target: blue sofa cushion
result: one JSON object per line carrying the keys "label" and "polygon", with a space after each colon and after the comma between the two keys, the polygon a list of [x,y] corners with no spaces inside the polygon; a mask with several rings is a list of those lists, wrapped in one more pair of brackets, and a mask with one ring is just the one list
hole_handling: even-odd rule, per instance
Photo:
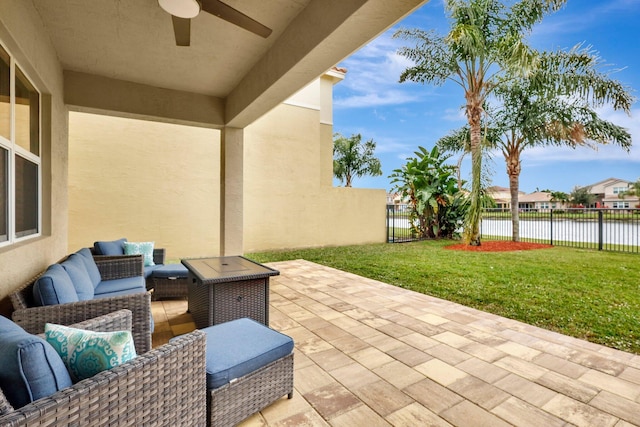
{"label": "blue sofa cushion", "polygon": [[0,316],[0,386],[7,399],[14,408],[19,408],[31,402],[71,386],[72,382],[69,374],[62,360],[50,344],[40,337],[28,333],[9,319]]}
{"label": "blue sofa cushion", "polygon": [[102,281],[95,289],[95,298],[101,298],[135,293],[140,292],[146,292],[146,284],[143,276],[134,276],[125,278]]}
{"label": "blue sofa cushion", "polygon": [[41,277],[37,279],[33,287],[33,292],[35,303],[39,305],[51,305],[67,303],[79,301],[78,295],[70,277],[62,266],[58,264],[52,264]]}
{"label": "blue sofa cushion", "polygon": [[61,263],[62,266],[70,277],[77,294],[79,301],[91,300],[94,296],[94,286],[88,273],[85,266],[82,255],[76,254],[71,254],[66,260]]}
{"label": "blue sofa cushion", "polygon": [[293,352],[294,342],[290,337],[267,327],[251,319],[243,318],[201,329],[207,334],[206,345],[206,380],[208,389],[215,389],[228,383],[235,378],[239,378]]}
{"label": "blue sofa cushion", "polygon": [[143,272],[145,279],[148,278],[153,275],[153,273],[155,270],[160,268],[164,266],[161,264],[155,264],[151,266],[145,266]]}
{"label": "blue sofa cushion", "polygon": [[127,240],[126,238],[122,238],[117,240],[111,241],[98,241],[94,242],[94,249],[97,255],[108,255],[112,256],[117,255],[124,255],[124,244]]}
{"label": "blue sofa cushion", "polygon": [[180,264],[167,264],[159,267],[153,270],[151,274],[152,277],[163,278],[173,278],[171,277],[180,278],[184,278],[188,277],[188,270],[184,265]]}
{"label": "blue sofa cushion", "polygon": [[84,248],[76,252],[76,253],[82,256],[82,260],[84,261],[86,269],[91,279],[94,288],[100,283],[101,279],[101,275],[91,252],[88,248]]}

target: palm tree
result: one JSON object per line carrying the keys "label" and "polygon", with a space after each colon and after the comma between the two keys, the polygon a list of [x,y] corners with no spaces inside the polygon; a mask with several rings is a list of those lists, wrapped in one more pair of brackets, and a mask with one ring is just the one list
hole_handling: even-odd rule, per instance
{"label": "palm tree", "polygon": [[[569,51],[546,52],[539,54],[539,66],[528,76],[500,81],[494,92],[497,104],[492,110],[489,121],[488,144],[501,150],[505,158],[510,187],[513,241],[519,241],[519,176],[521,172],[521,154],[525,149],[533,147],[566,145],[574,148],[582,145],[594,148],[599,144],[613,143],[627,150],[631,145],[631,136],[627,130],[599,117],[595,108],[611,103],[614,109],[621,109],[628,113],[633,100],[628,90],[619,82],[610,78],[608,74],[599,70],[603,62],[595,53],[578,45]],[[455,137],[460,138],[466,137],[462,130],[440,141],[441,148],[462,150],[466,143],[465,139],[456,142]]]}
{"label": "palm tree", "polygon": [[334,154],[333,167],[334,176],[340,180],[345,182],[345,187],[351,187],[353,178],[360,177],[365,175],[378,176],[382,175],[381,164],[380,160],[374,156],[376,144],[372,139],[362,144],[362,135],[358,134],[347,138],[336,132],[334,136],[333,156]]}
{"label": "palm tree", "polygon": [[401,29],[394,36],[415,41],[416,46],[400,48],[399,53],[414,62],[413,66],[407,68],[400,76],[400,82],[410,81],[440,85],[449,80],[455,82],[463,89],[466,102],[465,111],[469,126],[472,175],[470,205],[466,220],[465,239],[470,245],[480,245],[481,185],[482,157],[481,149],[482,139],[481,123],[484,112],[483,105],[501,77],[506,73],[513,76],[526,76],[537,66],[538,57],[525,43],[525,36],[529,34],[533,25],[541,20],[546,13],[557,10],[565,4],[566,0],[521,0],[508,7],[498,0],[445,0],[446,9],[451,19],[451,28],[446,37],[418,29]]}

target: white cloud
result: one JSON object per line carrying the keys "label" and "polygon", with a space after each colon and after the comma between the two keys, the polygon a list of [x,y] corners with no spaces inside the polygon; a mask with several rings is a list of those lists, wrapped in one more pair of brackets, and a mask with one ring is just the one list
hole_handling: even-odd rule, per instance
{"label": "white cloud", "polygon": [[400,74],[412,63],[396,53],[402,42],[392,38],[392,29],[374,40],[339,65],[348,69],[345,80],[335,88],[334,103],[335,108],[355,108],[405,104],[421,100],[421,94],[410,88],[410,83],[402,84],[398,83]]}

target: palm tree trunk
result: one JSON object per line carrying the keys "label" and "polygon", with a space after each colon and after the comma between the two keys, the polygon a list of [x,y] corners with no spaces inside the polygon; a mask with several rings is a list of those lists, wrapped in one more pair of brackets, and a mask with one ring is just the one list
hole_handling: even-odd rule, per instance
{"label": "palm tree trunk", "polygon": [[517,148],[519,143],[514,136],[513,140],[507,144],[507,151],[504,152],[505,156],[507,173],[509,178],[509,183],[511,202],[512,234],[512,241],[516,242],[520,242],[519,235],[519,176],[521,172],[521,162],[519,158],[519,152]]}
{"label": "palm tree trunk", "polygon": [[482,151],[481,142],[482,138],[481,131],[481,110],[480,101],[470,96],[467,99],[467,115],[470,127],[470,146],[472,165],[472,178],[470,200],[470,205],[467,214],[467,229],[465,233],[467,243],[472,246],[480,246],[480,225],[482,205],[481,192]]}

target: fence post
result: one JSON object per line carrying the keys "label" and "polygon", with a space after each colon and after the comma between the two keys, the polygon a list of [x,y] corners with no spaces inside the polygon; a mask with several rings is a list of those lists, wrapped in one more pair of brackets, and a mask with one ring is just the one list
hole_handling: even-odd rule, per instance
{"label": "fence post", "polygon": [[553,245],[553,209],[554,208],[550,209],[550,245],[554,246]]}
{"label": "fence post", "polygon": [[602,210],[598,210],[598,250],[602,250],[603,248],[603,212]]}

